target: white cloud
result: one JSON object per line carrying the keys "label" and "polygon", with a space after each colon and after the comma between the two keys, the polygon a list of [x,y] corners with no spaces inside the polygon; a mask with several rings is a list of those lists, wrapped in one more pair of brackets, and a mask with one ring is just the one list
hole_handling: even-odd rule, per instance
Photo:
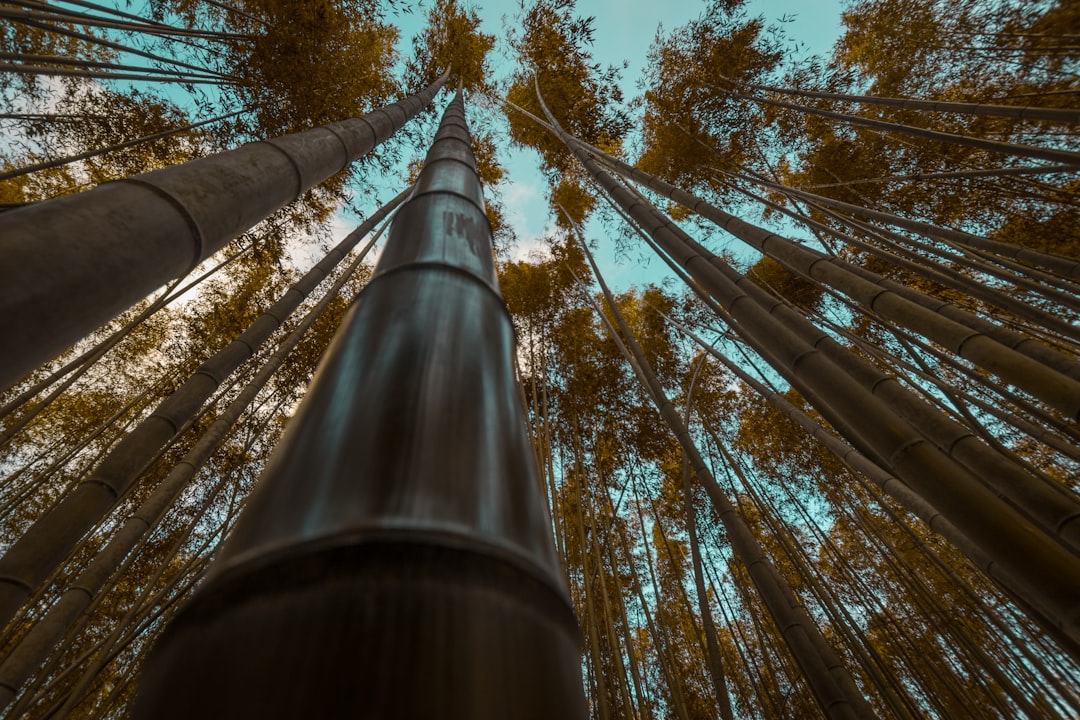
{"label": "white cloud", "polygon": [[550,258],[550,254],[549,247],[542,237],[534,237],[526,241],[519,240],[510,250],[510,261],[517,262],[528,260],[533,262],[540,261]]}
{"label": "white cloud", "polygon": [[520,239],[528,241],[540,233],[537,226],[535,209],[538,204],[542,202],[542,196],[537,185],[529,182],[513,182],[504,187],[501,192],[507,222],[513,227]]}
{"label": "white cloud", "polygon": [[318,262],[326,253],[328,249],[333,247],[354,229],[358,223],[353,219],[341,213],[335,213],[329,223],[329,229],[330,239],[328,243],[321,242],[317,237],[307,234],[290,237],[286,242],[284,250],[286,261],[293,267],[301,272],[305,272]]}

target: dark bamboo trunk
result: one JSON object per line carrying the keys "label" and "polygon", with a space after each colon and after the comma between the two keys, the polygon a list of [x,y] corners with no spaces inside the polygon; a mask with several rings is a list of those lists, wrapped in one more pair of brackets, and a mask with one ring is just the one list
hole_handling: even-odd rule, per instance
{"label": "dark bamboo trunk", "polygon": [[975,148],[1014,156],[1036,158],[1058,163],[1076,164],[1080,163],[1080,153],[1069,151],[997,141],[930,130],[923,128],[829,111],[807,106],[745,94],[729,90],[723,90],[732,96],[841,121],[850,125],[917,137],[949,144]]}
{"label": "dark bamboo trunk", "polygon": [[616,183],[571,139],[559,131],[592,175],[630,215],[732,315],[739,333],[762,344],[766,359],[859,448],[876,460],[885,459],[887,467],[951,520],[994,560],[995,577],[1004,577],[1044,626],[1058,628],[1072,652],[1080,632],[1077,603],[1080,598],[1080,565],[1076,557],[981,484],[980,480],[909,426],[878,396],[889,384],[880,382],[871,389],[863,388],[853,375],[860,371],[857,358],[833,343],[791,308],[739,274],[676,227],[646,201],[637,198]]}
{"label": "dark bamboo trunk", "polygon": [[[600,157],[620,173],[638,180],[714,222],[752,247],[776,260],[792,271],[810,280],[823,282],[849,295],[868,307],[927,336],[992,371],[1008,375],[1008,379],[1056,405],[1071,417],[1080,416],[1080,385],[1074,377],[1080,376],[1080,367],[1074,358],[1038,344],[1019,334],[997,326],[967,312],[886,279],[877,274],[828,256],[748,223],[657,178],[610,157]],[[1075,399],[1067,409],[1060,399],[1070,391]]]}
{"label": "dark bamboo trunk", "polygon": [[130,178],[0,215],[0,334],[5,343],[0,359],[0,390],[164,283],[197,265],[232,239],[312,187],[344,169],[386,139],[429,103],[447,78],[445,74],[425,90],[366,115],[303,132],[269,140]]}
{"label": "dark bamboo trunk", "polygon": [[757,178],[738,175],[740,177],[785,194],[909,230],[945,243],[987,252],[1017,261],[1033,268],[1041,268],[1068,280],[1080,280],[1080,262],[1067,257],[1041,252],[1019,245],[1011,245],[1007,243],[949,228],[940,227],[924,221],[914,220],[856,205]]}
{"label": "dark bamboo trunk", "polygon": [[[887,250],[831,227],[799,212],[795,212],[743,188],[736,188],[748,197],[801,223],[817,233],[824,233],[852,247],[869,253],[893,265],[910,271],[939,284],[951,287],[989,304],[1005,310],[1029,323],[1028,327],[1040,332],[1051,331],[1075,342],[1080,340],[1080,329],[1065,318],[1034,306],[1028,301],[986,285],[985,279],[972,277],[954,270],[943,263],[916,253],[891,240],[888,232],[862,225],[863,231],[876,238],[890,249]],[[1071,368],[1076,376],[1076,369],[1068,367],[1062,359],[1052,360],[1052,352],[1041,350],[1031,356],[1067,374]],[[999,334],[990,335],[1000,342],[1026,353],[1021,344],[1024,339],[1009,331]],[[982,273],[991,269],[988,263],[954,255],[955,261]],[[922,293],[882,278],[882,286],[891,288],[917,302],[916,296]],[[951,318],[964,322],[961,318],[972,314],[960,308],[947,309],[939,303],[939,311]],[[811,203],[810,207],[826,215],[855,226],[862,224]],[[849,268],[870,279],[871,273],[856,265]],[[1065,358],[1074,366],[1076,360]]]}
{"label": "dark bamboo trunk", "polygon": [[[582,242],[581,247],[600,285],[609,309],[618,326],[618,331],[600,314],[616,344],[634,369],[642,387],[651,398],[683,450],[723,524],[735,555],[744,562],[761,599],[811,688],[822,712],[828,717],[838,719],[871,718],[873,714],[848,671],[799,602],[790,587],[763,551],[758,540],[704,463],[683,421],[674,408],[625,322],[586,245]],[[626,344],[619,338],[621,332]]]}
{"label": "dark bamboo trunk", "polygon": [[912,109],[964,114],[982,117],[1002,117],[1020,120],[1038,120],[1069,123],[1080,123],[1080,111],[1073,109],[1050,108],[1027,106],[1014,106],[979,103],[955,102],[844,94],[750,84],[749,87],[756,90],[794,95],[811,98],[853,102],[904,109]]}
{"label": "dark bamboo trunk", "polygon": [[123,524],[101,551],[97,553],[76,579],[0,663],[0,711],[9,704],[22,685],[41,665],[91,602],[100,601],[101,594],[124,561],[150,533],[154,531],[200,470],[225,440],[233,426],[254,401],[283,362],[354,274],[375,242],[374,237],[316,304],[280,344],[255,375],[153,492]]}
{"label": "dark bamboo trunk", "polygon": [[203,587],[167,629],[146,667],[134,717],[157,719],[203,717],[585,718],[578,632],[555,553],[513,371],[514,331],[496,285],[490,235],[460,99],[449,107],[413,195],[396,220],[374,277],[347,316],[314,382]]}
{"label": "dark bamboo trunk", "polygon": [[0,624],[7,624],[24,601],[110,509],[123,497],[169,442],[179,435],[223,382],[261,347],[351,249],[394,209],[405,195],[404,191],[345,238],[234,340],[207,360],[149,415],[124,436],[87,478],[62,498],[58,504],[34,522],[8,549],[0,561]]}

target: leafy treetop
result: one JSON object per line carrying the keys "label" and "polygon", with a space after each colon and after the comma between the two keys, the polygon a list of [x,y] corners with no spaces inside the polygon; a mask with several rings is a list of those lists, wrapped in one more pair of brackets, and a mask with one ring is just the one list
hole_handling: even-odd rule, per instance
{"label": "leafy treetop", "polygon": [[492,93],[494,89],[489,79],[491,69],[488,56],[495,44],[495,36],[478,31],[481,21],[475,9],[463,7],[455,0],[437,0],[428,13],[428,24],[420,35],[413,38],[413,57],[406,63],[406,78],[408,86],[419,87],[432,83],[446,68],[451,70],[451,85],[461,84],[464,89]]}
{"label": "leafy treetop", "polygon": [[[618,107],[623,98],[617,83],[620,69],[612,66],[605,68],[595,62],[587,48],[592,44],[594,18],[576,17],[574,0],[539,0],[524,12],[521,34],[509,40],[519,59],[519,67],[512,77],[506,99],[538,116],[543,116],[536,95],[534,77],[548,107],[566,131],[586,142],[614,152],[631,125],[626,113]],[[512,109],[507,109],[511,138],[515,143],[535,148],[540,154],[546,171],[564,173],[575,164],[562,142],[544,128]]]}
{"label": "leafy treetop", "polygon": [[744,2],[715,3],[699,18],[656,40],[650,50],[646,81],[643,126],[644,151],[638,163],[641,168],[684,187],[696,185],[708,180],[711,165],[731,166],[744,163],[758,142],[762,119],[752,104],[728,94],[722,89],[734,83],[760,82],[780,61],[781,55],[773,40],[764,34],[765,26],[761,18],[747,19],[735,12]]}

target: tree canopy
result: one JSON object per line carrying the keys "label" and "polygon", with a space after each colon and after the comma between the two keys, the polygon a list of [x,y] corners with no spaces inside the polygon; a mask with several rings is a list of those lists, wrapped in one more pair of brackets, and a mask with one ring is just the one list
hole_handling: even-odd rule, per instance
{"label": "tree canopy", "polygon": [[[142,664],[172,618],[201,585],[321,362],[373,273],[367,254],[394,208],[387,195],[407,190],[435,161],[476,167],[497,252],[491,261],[514,328],[516,377],[552,538],[583,639],[582,674],[589,718],[1070,718],[1080,713],[1080,632],[1075,619],[1080,561],[1080,209],[1079,10],[1070,0],[858,0],[846,4],[832,54],[797,53],[798,25],[755,14],[750,0],[713,0],[683,25],[659,28],[650,48],[624,48],[646,62],[634,98],[623,88],[627,64],[603,59],[595,41],[612,30],[583,0],[526,0],[496,28],[478,4],[433,0],[422,9],[374,0],[155,0],[143,6],[30,0],[0,6],[0,219],[52,200],[249,143],[330,125],[365,115],[450,75],[429,111],[385,111],[402,130],[357,163],[264,218],[221,250],[0,393],[0,539],[5,553],[57,523],[49,514],[90,485],[123,489],[32,583],[0,557],[0,702],[13,717],[120,717],[129,714]],[[430,158],[433,119],[461,87],[472,154]],[[546,191],[547,227],[536,235],[519,225],[520,199],[533,183]],[[643,266],[647,280],[631,284],[620,276]],[[342,224],[364,229],[342,241]]]}

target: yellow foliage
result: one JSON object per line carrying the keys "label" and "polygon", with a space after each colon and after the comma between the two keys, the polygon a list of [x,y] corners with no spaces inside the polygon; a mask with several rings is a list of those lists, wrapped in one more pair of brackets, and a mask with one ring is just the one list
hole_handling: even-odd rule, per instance
{"label": "yellow foliage", "polygon": [[567,218],[567,213],[572,222],[581,225],[595,206],[595,197],[583,189],[580,184],[565,178],[550,190],[549,202],[558,226],[567,230],[571,230],[571,225]]}
{"label": "yellow foliage", "polygon": [[414,56],[406,65],[406,74],[412,84],[419,86],[431,83],[446,69],[451,69],[451,85],[461,83],[464,89],[490,92],[492,88],[487,78],[490,71],[488,56],[495,43],[495,36],[479,32],[480,19],[475,10],[461,7],[456,0],[438,0],[428,12],[428,23],[423,32],[413,39]]}
{"label": "yellow foliage", "polygon": [[798,306],[806,308],[813,308],[821,301],[823,290],[820,284],[809,281],[786,268],[778,262],[764,255],[746,274],[754,283]]}
{"label": "yellow foliage", "polygon": [[[519,57],[520,68],[513,76],[507,95],[507,100],[542,118],[544,114],[536,97],[534,78],[549,109],[566,131],[583,141],[599,147],[617,149],[630,124],[627,115],[616,106],[622,101],[621,91],[616,83],[620,71],[614,67],[603,68],[594,62],[585,48],[592,40],[592,18],[575,18],[573,0],[538,0],[522,17],[522,35],[510,40]],[[540,154],[546,169],[565,172],[574,166],[568,151],[559,139],[527,117],[512,109],[506,109],[511,139],[518,144],[535,148]]]}

